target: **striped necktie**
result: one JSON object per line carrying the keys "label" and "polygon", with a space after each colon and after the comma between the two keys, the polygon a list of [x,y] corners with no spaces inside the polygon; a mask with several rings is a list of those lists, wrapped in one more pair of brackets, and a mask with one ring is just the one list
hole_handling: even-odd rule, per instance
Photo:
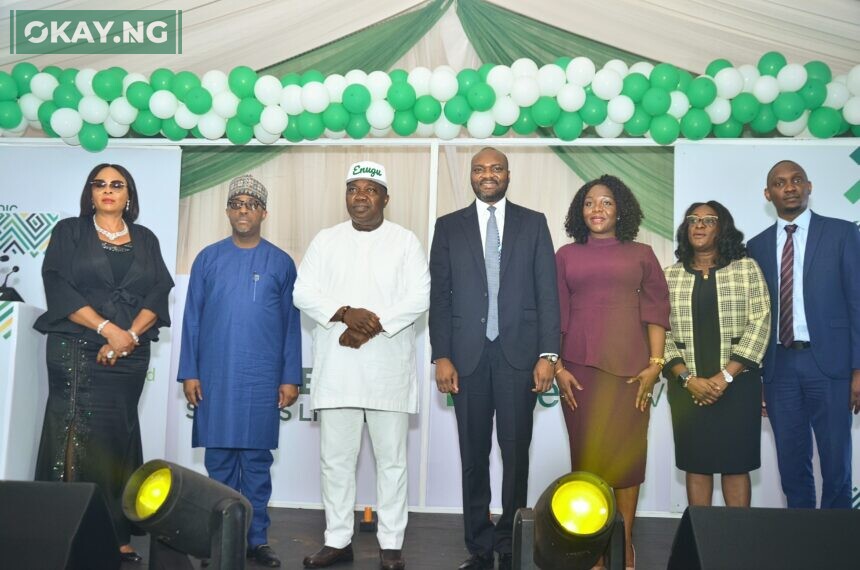
{"label": "striped necktie", "polygon": [[779,342],[788,349],[794,341],[793,320],[793,276],[794,252],[793,235],[797,228],[796,224],[785,225],[786,241],[782,251],[780,277],[779,318]]}

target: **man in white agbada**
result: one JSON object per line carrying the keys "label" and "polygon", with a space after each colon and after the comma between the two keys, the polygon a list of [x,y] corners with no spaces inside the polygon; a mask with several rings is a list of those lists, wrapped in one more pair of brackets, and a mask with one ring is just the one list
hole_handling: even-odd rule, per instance
{"label": "man in white agbada", "polygon": [[314,357],[311,385],[311,405],[320,415],[322,496],[326,514],[325,546],[304,559],[304,567],[319,568],[354,559],[351,544],[354,526],[355,474],[363,425],[366,419],[376,461],[380,568],[394,570],[406,567],[401,551],[407,519],[406,445],[409,414],[416,414],[418,402],[413,322],[429,307],[430,279],[426,255],[415,234],[384,219],[384,209],[390,199],[384,166],[367,161],[354,164],[348,171],[346,182],[346,206],[351,220],[321,231],[311,243],[299,267],[293,298],[295,305],[317,323],[313,333]]}

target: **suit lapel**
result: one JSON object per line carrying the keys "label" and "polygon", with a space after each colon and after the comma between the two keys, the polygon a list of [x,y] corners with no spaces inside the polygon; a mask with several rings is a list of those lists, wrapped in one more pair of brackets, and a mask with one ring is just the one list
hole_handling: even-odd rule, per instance
{"label": "suit lapel", "polygon": [[823,223],[820,217],[813,212],[811,217],[804,255],[803,279],[805,283],[815,256],[816,250],[823,232]]}
{"label": "suit lapel", "polygon": [[773,224],[765,233],[763,237],[764,241],[763,251],[766,252],[764,258],[764,262],[761,267],[769,287],[771,296],[775,294],[778,281],[778,269],[776,259],[776,237],[777,225]]}
{"label": "suit lapel", "polygon": [[461,225],[466,244],[472,255],[476,266],[481,269],[478,273],[482,275],[484,287],[487,287],[486,269],[476,206],[474,202],[462,211]]}
{"label": "suit lapel", "polygon": [[500,269],[500,283],[504,276],[506,269],[510,263],[513,252],[513,246],[518,236],[521,218],[519,208],[508,200],[506,208],[502,241],[502,251]]}

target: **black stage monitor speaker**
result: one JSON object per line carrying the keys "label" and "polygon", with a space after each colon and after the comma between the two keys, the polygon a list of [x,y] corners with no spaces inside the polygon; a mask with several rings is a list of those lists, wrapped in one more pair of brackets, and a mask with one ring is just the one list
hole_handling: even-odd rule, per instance
{"label": "black stage monitor speaker", "polygon": [[117,570],[120,566],[119,547],[106,504],[94,483],[67,483],[0,481],[0,567],[18,570],[53,569],[82,570]]}
{"label": "black stage monitor speaker", "polygon": [[837,510],[703,507],[689,507],[684,514],[674,539],[668,566],[668,570],[777,569],[846,568],[857,567],[857,538],[860,534],[860,510]]}

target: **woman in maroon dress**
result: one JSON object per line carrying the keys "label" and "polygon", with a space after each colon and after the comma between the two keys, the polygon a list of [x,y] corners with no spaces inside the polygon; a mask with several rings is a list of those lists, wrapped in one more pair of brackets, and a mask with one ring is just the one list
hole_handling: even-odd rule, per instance
{"label": "woman in maroon dress", "polygon": [[652,392],[662,369],[666,328],[669,323],[668,287],[659,263],[649,246],[634,242],[643,216],[640,206],[629,188],[615,176],[605,175],[579,188],[570,206],[565,224],[567,232],[575,241],[560,248],[556,255],[562,334],[562,357],[556,376],[564,403],[562,407],[569,436],[572,470],[598,474],[614,489],[617,506],[625,521],[627,567],[633,566],[632,528],[641,484],[644,480],[649,415]]}

